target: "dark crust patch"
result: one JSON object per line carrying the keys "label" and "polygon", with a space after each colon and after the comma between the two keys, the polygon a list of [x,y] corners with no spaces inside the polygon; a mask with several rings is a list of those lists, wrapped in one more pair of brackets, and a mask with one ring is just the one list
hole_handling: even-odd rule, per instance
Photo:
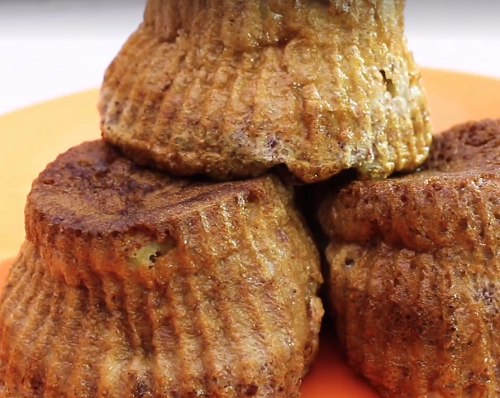
{"label": "dark crust patch", "polygon": [[84,143],[69,150],[50,163],[34,182],[28,198],[26,213],[27,235],[30,240],[30,225],[38,225],[42,222],[81,234],[89,234],[101,236],[127,232],[131,230],[144,230],[157,231],[168,227],[169,221],[210,205],[217,205],[225,200],[239,196],[255,198],[265,197],[270,179],[277,182],[273,177],[262,177],[258,179],[234,182],[210,182],[201,180],[176,178],[155,170],[136,165],[124,157],[115,149],[100,140]]}

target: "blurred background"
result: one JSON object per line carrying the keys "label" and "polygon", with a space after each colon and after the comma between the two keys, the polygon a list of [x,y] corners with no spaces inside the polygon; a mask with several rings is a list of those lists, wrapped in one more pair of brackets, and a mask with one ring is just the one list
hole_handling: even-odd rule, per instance
{"label": "blurred background", "polygon": [[[128,36],[141,21],[145,0],[0,0],[0,114],[41,101],[77,91],[99,86],[104,70]],[[500,13],[500,1],[490,0],[456,1],[407,0],[406,19],[406,28],[409,44],[421,66],[457,70],[486,75],[500,77],[500,25],[497,20]]]}

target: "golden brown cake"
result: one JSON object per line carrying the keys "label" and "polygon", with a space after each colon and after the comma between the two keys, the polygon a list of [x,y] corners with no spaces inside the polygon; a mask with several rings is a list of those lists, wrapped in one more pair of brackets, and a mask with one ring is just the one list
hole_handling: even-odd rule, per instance
{"label": "golden brown cake", "polygon": [[421,172],[384,181],[355,181],[341,188],[324,201],[319,217],[331,241],[326,253],[330,265],[329,288],[340,338],[350,364],[376,386],[385,398],[497,398],[500,394],[500,120],[485,120],[457,126],[435,138],[428,161]]}
{"label": "golden brown cake", "polygon": [[151,165],[178,175],[204,174],[219,180],[258,175],[275,166],[288,170],[296,180],[308,183],[327,179],[345,169],[354,168],[364,177],[375,178],[384,177],[395,171],[412,170],[425,160],[432,137],[428,110],[419,72],[404,38],[404,0],[303,1],[289,0],[148,0],[142,25],[132,35],[106,71],[99,105],[103,138],[120,148],[135,162]]}
{"label": "golden brown cake", "polygon": [[293,203],[292,191],[274,177],[266,176],[248,181],[228,183],[213,183],[178,180],[152,170],[141,169],[98,140],[72,148],[47,167],[34,183],[26,207],[26,241],[11,271],[0,305],[0,398],[128,397],[296,397],[301,380],[316,353],[323,309],[317,291],[322,279],[319,268],[319,255]]}

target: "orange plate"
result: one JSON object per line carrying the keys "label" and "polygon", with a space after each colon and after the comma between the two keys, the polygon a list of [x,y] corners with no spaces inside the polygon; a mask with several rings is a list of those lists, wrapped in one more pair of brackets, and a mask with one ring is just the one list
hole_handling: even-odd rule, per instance
{"label": "orange plate", "polygon": [[[2,144],[0,150],[0,259],[11,258],[15,256],[24,237],[23,222],[23,207],[31,182],[49,161],[53,160],[56,155],[85,140],[99,138],[98,117],[96,106],[98,92],[94,90],[58,99],[28,108],[0,117],[0,136]],[[429,99],[435,131],[440,131],[462,121],[500,116],[500,80],[471,75],[424,69],[423,76]],[[323,338],[320,356],[302,385],[303,398],[377,398],[378,396],[362,379],[354,375],[338,355],[333,341]],[[8,261],[0,266],[0,285],[2,284],[8,269]]]}

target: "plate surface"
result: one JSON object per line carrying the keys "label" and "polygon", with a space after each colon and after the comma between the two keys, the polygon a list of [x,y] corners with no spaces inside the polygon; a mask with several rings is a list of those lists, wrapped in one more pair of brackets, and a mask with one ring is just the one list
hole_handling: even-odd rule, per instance
{"label": "plate surface", "polygon": [[[23,207],[32,181],[44,167],[60,153],[83,141],[99,138],[99,122],[96,106],[98,94],[96,89],[44,103],[0,117],[0,260],[15,257],[24,236]],[[429,100],[434,128],[438,132],[453,125],[467,120],[491,117],[500,117],[500,80],[471,75],[424,69],[422,73]],[[369,386],[346,366],[336,351],[334,343],[327,338],[323,338],[320,356],[302,385],[302,398],[374,398],[378,397]],[[0,285],[2,284],[8,269],[9,261],[0,266]]]}

